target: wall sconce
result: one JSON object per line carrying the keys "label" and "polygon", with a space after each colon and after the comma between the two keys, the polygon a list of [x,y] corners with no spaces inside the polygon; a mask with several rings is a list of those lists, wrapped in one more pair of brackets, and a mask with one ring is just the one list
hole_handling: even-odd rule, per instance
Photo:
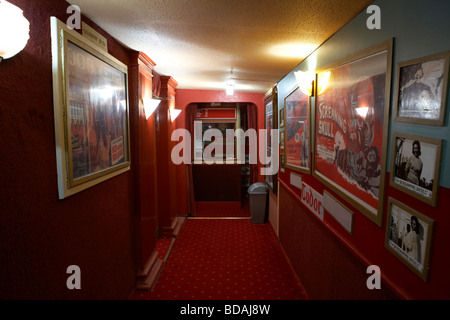
{"label": "wall sconce", "polygon": [[[321,95],[326,89],[330,76],[330,72],[322,72],[318,74],[318,82],[315,81],[315,71],[309,71],[305,72],[301,71],[298,71],[293,73],[297,80],[300,90],[304,93],[309,96],[314,96],[314,90],[317,89],[317,95]],[[317,88],[314,87],[316,84]]]}
{"label": "wall sconce", "polygon": [[161,100],[157,99],[149,98],[147,97],[143,99],[143,104],[146,120],[147,120],[160,104]]}
{"label": "wall sconce", "polygon": [[169,109],[171,120],[171,122],[174,122],[175,120],[181,112],[183,110],[177,109],[172,108],[170,109]]}
{"label": "wall sconce", "polygon": [[313,96],[315,77],[315,72],[313,71],[309,71],[305,72],[301,71],[297,71],[293,73],[295,76],[300,89],[303,93],[309,96]]}
{"label": "wall sconce", "polygon": [[30,25],[28,20],[23,15],[23,11],[16,6],[4,0],[0,0],[0,62],[4,59],[10,58],[22,51],[26,45],[29,39],[29,29]]}
{"label": "wall sconce", "polygon": [[317,95],[320,95],[326,90],[328,82],[329,82],[330,74],[332,74],[328,71],[329,72],[322,72],[318,74]]}

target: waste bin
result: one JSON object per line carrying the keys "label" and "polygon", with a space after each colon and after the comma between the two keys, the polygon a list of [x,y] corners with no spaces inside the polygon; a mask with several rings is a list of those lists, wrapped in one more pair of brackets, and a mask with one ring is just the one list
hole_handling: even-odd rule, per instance
{"label": "waste bin", "polygon": [[266,212],[266,208],[268,189],[264,183],[259,182],[253,184],[248,188],[249,200],[249,205],[252,223],[257,224],[265,223],[267,221]]}

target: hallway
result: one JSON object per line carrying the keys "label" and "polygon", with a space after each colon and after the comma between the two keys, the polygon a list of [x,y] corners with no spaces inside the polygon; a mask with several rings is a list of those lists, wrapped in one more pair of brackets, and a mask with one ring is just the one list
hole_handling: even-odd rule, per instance
{"label": "hallway", "polygon": [[[183,224],[179,235],[174,241],[159,277],[152,291],[136,291],[132,297],[133,300],[306,300],[307,296],[298,279],[295,275],[282,249],[270,224],[252,224],[250,218],[188,218]],[[166,239],[159,240],[166,243]]]}
{"label": "hallway", "polygon": [[[216,299],[261,304],[271,301],[308,304],[316,300],[450,300],[450,256],[448,252],[450,220],[450,150],[449,146],[450,0],[352,0],[360,8],[352,13],[348,0],[318,1],[252,1],[179,1],[0,0],[0,15],[18,19],[3,29],[2,36],[20,30],[24,47],[9,43],[14,55],[2,53],[4,37],[0,36],[0,134],[4,143],[1,154],[0,215],[0,300],[121,300],[146,305],[145,316],[156,316],[151,306],[195,300],[199,304]],[[253,224],[244,199],[250,186],[259,182],[267,187],[267,224]],[[342,17],[335,8],[341,9],[349,19],[322,40],[314,37],[315,47],[303,58],[290,44],[304,44],[303,36],[323,31]],[[134,24],[138,26],[126,36],[156,32],[159,41],[142,41],[131,47],[112,30]],[[404,168],[412,160],[422,168],[419,184],[409,181]],[[220,81],[207,80],[207,85],[193,85],[199,78],[222,74]],[[415,141],[420,142],[422,166],[413,153]],[[430,95],[420,81],[434,90],[434,98],[424,105]],[[180,57],[194,52],[195,64]],[[182,77],[179,65],[194,69]],[[292,65],[283,70],[275,66],[291,61]],[[165,50],[164,46],[179,43],[175,50]],[[238,81],[231,95],[229,80]],[[414,108],[402,102],[415,100]],[[321,19],[320,14],[330,14],[331,19]],[[215,4],[228,10],[214,11]],[[69,10],[77,2],[81,10]],[[232,27],[223,34],[219,32],[225,26]],[[296,307],[299,317],[305,309]],[[315,13],[309,16],[303,7]],[[154,24],[146,30],[144,24]]]}

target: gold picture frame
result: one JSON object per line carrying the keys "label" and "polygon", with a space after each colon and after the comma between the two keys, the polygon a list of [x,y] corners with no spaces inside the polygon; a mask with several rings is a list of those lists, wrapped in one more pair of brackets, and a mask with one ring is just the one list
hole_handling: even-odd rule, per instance
{"label": "gold picture frame", "polygon": [[434,54],[423,57],[402,62],[397,64],[396,73],[396,92],[394,116],[395,121],[438,126],[444,125],[447,100],[449,66],[450,60],[450,51]]}
{"label": "gold picture frame", "polygon": [[292,170],[308,174],[311,174],[311,159],[310,155],[311,145],[311,98],[300,90],[297,86],[284,100],[284,118],[285,128],[284,132],[285,154],[285,166]]}
{"label": "gold picture frame", "polygon": [[333,190],[375,223],[381,227],[384,201],[385,178],[391,80],[393,38],[385,41],[317,70],[315,85],[315,123],[312,174],[320,181]]}
{"label": "gold picture frame", "polygon": [[54,116],[59,198],[62,199],[130,170],[130,150],[128,84],[128,70],[127,66],[75,31],[70,29],[62,22],[52,16],[51,26],[53,69]]}
{"label": "gold picture frame", "polygon": [[427,280],[430,267],[429,265],[434,227],[434,220],[418,212],[393,198],[388,197],[388,214],[386,226],[385,241],[385,247],[410,269],[426,282]]}
{"label": "gold picture frame", "polygon": [[280,109],[279,114],[279,120],[280,122],[279,129],[283,129],[285,125],[284,120],[285,122],[284,111],[284,107]]}
{"label": "gold picture frame", "polygon": [[279,135],[279,143],[280,151],[284,151],[285,149],[285,134],[284,130],[280,130]]}
{"label": "gold picture frame", "polygon": [[[273,165],[268,158],[268,155],[276,155],[276,161],[278,161],[279,136],[278,135],[278,90],[277,85],[275,85],[266,92],[264,102],[264,128],[266,131],[266,135],[264,136],[265,146],[264,144],[266,150],[265,155],[264,163],[267,164],[263,166],[266,168]],[[278,166],[275,174],[264,174],[264,181],[273,193],[277,195],[278,185],[277,181],[278,177]],[[272,134],[277,132],[276,137]],[[270,169],[266,169],[266,170],[270,172]]]}
{"label": "gold picture frame", "polygon": [[390,185],[395,188],[404,192],[432,206],[437,206],[441,155],[442,143],[441,139],[427,137],[403,133],[393,132],[393,139],[390,172]]}

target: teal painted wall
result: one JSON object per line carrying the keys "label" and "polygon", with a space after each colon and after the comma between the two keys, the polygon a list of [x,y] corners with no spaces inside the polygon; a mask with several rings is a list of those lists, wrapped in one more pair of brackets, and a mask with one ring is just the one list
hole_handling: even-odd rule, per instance
{"label": "teal painted wall", "polygon": [[445,51],[450,50],[450,1],[446,0],[379,0],[372,3],[381,9],[381,29],[371,30],[367,28],[367,20],[371,15],[364,11],[335,34],[317,49],[314,53],[304,60],[278,83],[278,108],[281,109],[284,105],[284,98],[298,86],[293,72],[300,70],[307,71],[314,62],[313,55],[317,59],[316,68],[320,68],[345,57],[391,38],[394,39],[391,87],[389,132],[386,169],[389,173],[389,168],[391,156],[391,150],[392,133],[397,131],[442,139],[443,143],[439,185],[450,188],[450,167],[443,164],[449,163],[450,153],[447,140],[450,136],[449,118],[450,108],[449,104],[450,99],[447,99],[445,122],[444,126],[433,126],[395,122],[392,115],[394,107],[396,67],[397,63]]}

